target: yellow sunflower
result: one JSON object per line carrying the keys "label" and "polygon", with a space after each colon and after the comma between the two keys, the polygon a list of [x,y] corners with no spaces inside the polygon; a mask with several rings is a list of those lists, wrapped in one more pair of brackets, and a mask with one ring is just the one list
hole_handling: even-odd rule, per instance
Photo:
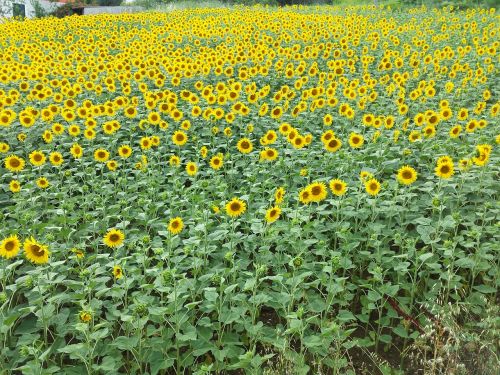
{"label": "yellow sunflower", "polygon": [[172,136],[172,140],[174,144],[178,146],[182,146],[187,142],[188,138],[188,137],[185,132],[181,131],[175,131],[173,135]]}
{"label": "yellow sunflower", "polygon": [[331,190],[333,194],[337,196],[341,196],[345,194],[347,189],[347,185],[343,180],[337,179],[331,179],[329,183],[330,190]]}
{"label": "yellow sunflower", "polygon": [[194,176],[197,174],[198,168],[197,164],[194,162],[188,162],[186,166],[186,172],[187,172],[189,176]]}
{"label": "yellow sunflower", "polygon": [[232,200],[227,203],[225,207],[226,211],[227,214],[231,217],[237,217],[243,214],[246,210],[246,203],[242,200],[235,197]]}
{"label": "yellow sunflower", "polygon": [[36,183],[39,188],[44,189],[48,188],[50,184],[49,183],[48,179],[44,177],[41,177],[37,179]]}
{"label": "yellow sunflower", "polygon": [[70,149],[70,151],[71,155],[76,159],[78,159],[82,157],[83,153],[83,148],[78,143],[74,143]]}
{"label": "yellow sunflower", "polygon": [[335,152],[339,150],[341,148],[342,144],[341,140],[337,138],[333,137],[330,141],[324,143],[325,149],[330,152]]}
{"label": "yellow sunflower", "polygon": [[307,204],[311,202],[311,194],[308,188],[303,188],[299,193],[299,201],[304,204]]}
{"label": "yellow sunflower", "polygon": [[176,235],[174,234],[179,234],[182,230],[184,226],[184,224],[182,218],[178,217],[177,217],[170,219],[170,220],[167,228],[170,233]]}
{"label": "yellow sunflower", "polygon": [[23,170],[25,165],[25,160],[15,155],[11,155],[6,158],[4,162],[5,166],[9,171],[14,172],[19,172]]}
{"label": "yellow sunflower", "polygon": [[18,235],[12,235],[14,236],[7,237],[3,239],[0,243],[0,256],[4,258],[9,259],[17,255],[20,249],[20,241],[17,236]]}
{"label": "yellow sunflower", "polygon": [[275,192],[274,197],[276,205],[277,204],[279,204],[283,202],[286,191],[285,191],[284,187],[279,187]]}
{"label": "yellow sunflower", "polygon": [[447,179],[451,177],[454,173],[454,166],[453,162],[446,161],[444,162],[438,163],[436,167],[435,168],[435,174],[439,177],[445,179]]}
{"label": "yellow sunflower", "polygon": [[94,159],[99,162],[106,162],[109,158],[109,153],[107,150],[101,149],[97,149],[94,153]]}
{"label": "yellow sunflower", "polygon": [[266,211],[265,219],[267,223],[272,223],[276,221],[280,216],[281,212],[281,208],[279,206],[275,206],[270,208]]}
{"label": "yellow sunflower", "polygon": [[247,138],[243,138],[238,141],[237,146],[238,151],[244,154],[246,154],[250,153],[253,149],[253,145],[250,139]]}
{"label": "yellow sunflower", "polygon": [[114,228],[109,230],[108,231],[105,236],[104,235],[103,241],[105,245],[112,248],[120,246],[124,241],[125,237],[124,233],[120,230]]}
{"label": "yellow sunflower", "polygon": [[12,193],[18,193],[21,189],[21,185],[19,181],[17,180],[11,180],[9,184],[9,188]]}
{"label": "yellow sunflower", "polygon": [[397,176],[397,180],[402,184],[406,185],[410,185],[416,181],[418,175],[415,169],[407,165],[405,165],[398,170]]}
{"label": "yellow sunflower", "polygon": [[63,162],[64,161],[61,153],[57,152],[52,152],[50,155],[49,159],[52,165],[56,166],[60,166]]}
{"label": "yellow sunflower", "polygon": [[126,145],[123,145],[119,147],[118,152],[119,156],[124,159],[126,159],[131,156],[132,152],[132,150],[130,146]]}
{"label": "yellow sunflower", "polygon": [[210,165],[212,169],[216,170],[220,169],[223,165],[223,159],[222,154],[220,154],[213,156],[210,160]]}
{"label": "yellow sunflower", "polygon": [[119,279],[123,277],[123,272],[122,268],[118,265],[115,265],[113,268],[112,275],[113,273],[114,278],[118,280]]}
{"label": "yellow sunflower", "polygon": [[308,189],[310,193],[310,201],[315,202],[319,202],[325,199],[326,199],[327,195],[328,195],[328,191],[325,184],[321,182],[315,182],[311,184],[310,184],[305,188]]}
{"label": "yellow sunflower", "polygon": [[172,155],[169,160],[169,164],[172,166],[176,166],[176,167],[180,165],[180,158],[178,156],[174,155]]}
{"label": "yellow sunflower", "polygon": [[23,245],[24,253],[27,259],[33,263],[38,264],[44,264],[48,263],[50,253],[47,245],[39,244],[33,237],[29,237],[31,238],[25,240]]}
{"label": "yellow sunflower", "polygon": [[380,182],[374,178],[371,178],[371,179],[365,182],[365,189],[367,193],[373,196],[376,196],[380,192],[381,186]]}
{"label": "yellow sunflower", "polygon": [[35,150],[29,154],[29,158],[32,165],[36,166],[40,166],[44,164],[45,164],[46,160],[44,153],[38,150]]}
{"label": "yellow sunflower", "polygon": [[362,147],[364,143],[364,137],[360,134],[354,133],[354,132],[350,134],[349,140],[349,144],[351,147],[352,148],[356,149]]}

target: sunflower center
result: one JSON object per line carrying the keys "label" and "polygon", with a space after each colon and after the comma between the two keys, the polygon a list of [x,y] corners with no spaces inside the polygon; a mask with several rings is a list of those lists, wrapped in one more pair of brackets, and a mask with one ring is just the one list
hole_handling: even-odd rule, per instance
{"label": "sunflower center", "polygon": [[178,221],[174,221],[173,223],[172,221],[172,228],[177,229],[179,227],[179,223]]}
{"label": "sunflower center", "polygon": [[404,171],[403,171],[402,175],[403,179],[410,179],[412,178],[412,174],[411,171],[406,170]]}
{"label": "sunflower center", "polygon": [[234,203],[231,203],[230,207],[232,211],[239,211],[241,207],[240,203],[236,202],[232,202]]}
{"label": "sunflower center", "polygon": [[277,212],[278,211],[274,209],[270,212],[270,216],[272,217],[276,216]]}
{"label": "sunflower center", "polygon": [[377,185],[376,183],[371,183],[369,187],[370,187],[370,189],[374,191],[375,190],[376,190],[378,186]]}
{"label": "sunflower center", "polygon": [[441,172],[445,174],[449,173],[450,169],[451,168],[447,165],[442,165],[441,168]]}
{"label": "sunflower center", "polygon": [[177,134],[176,136],[176,140],[178,141],[182,141],[184,138],[182,134]]}
{"label": "sunflower center", "polygon": [[245,142],[242,142],[241,147],[244,149],[248,149],[249,147],[249,143],[247,141],[243,141]]}
{"label": "sunflower center", "polygon": [[34,244],[31,246],[31,250],[35,256],[40,257],[42,257],[45,253],[44,249],[41,246]]}
{"label": "sunflower center", "polygon": [[321,187],[317,186],[314,186],[311,190],[312,195],[316,195],[314,196],[320,195],[322,190]]}
{"label": "sunflower center", "polygon": [[218,159],[214,159],[213,163],[216,165],[219,165],[220,164],[220,160]]}
{"label": "sunflower center", "polygon": [[330,141],[329,146],[333,148],[336,147],[337,147],[338,143],[336,139],[332,139],[334,140]]}
{"label": "sunflower center", "polygon": [[19,167],[20,165],[20,161],[17,159],[13,159],[10,161],[10,165],[15,168]]}
{"label": "sunflower center", "polygon": [[34,160],[38,162],[41,161],[42,158],[40,154],[37,154],[34,156]]}
{"label": "sunflower center", "polygon": [[352,141],[354,144],[358,144],[360,141],[361,140],[357,137],[353,137]]}
{"label": "sunflower center", "polygon": [[340,183],[336,183],[334,186],[334,190],[339,191],[343,190],[342,189],[342,185]]}
{"label": "sunflower center", "polygon": [[103,152],[99,152],[98,155],[99,158],[104,158],[105,157],[105,153]]}
{"label": "sunflower center", "polygon": [[7,241],[6,245],[5,243],[5,248],[8,252],[12,251],[15,247],[15,245],[14,241]]}
{"label": "sunflower center", "polygon": [[115,242],[119,241],[120,237],[119,235],[114,233],[115,234],[111,234],[110,236],[110,240],[111,242]]}

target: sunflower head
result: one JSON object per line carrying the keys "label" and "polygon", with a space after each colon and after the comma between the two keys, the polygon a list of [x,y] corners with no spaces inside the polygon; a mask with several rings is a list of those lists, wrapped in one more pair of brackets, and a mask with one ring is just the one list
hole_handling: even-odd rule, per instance
{"label": "sunflower head", "polygon": [[12,236],[4,238],[0,243],[0,256],[9,259],[15,256],[19,253],[20,247],[20,241],[17,236],[18,235],[12,235]]}
{"label": "sunflower head", "polygon": [[347,184],[342,180],[338,179],[334,179],[329,182],[330,191],[331,190],[333,194],[337,196],[341,196],[345,194],[347,189]]}
{"label": "sunflower head", "polygon": [[123,277],[123,272],[122,268],[118,265],[115,265],[113,268],[112,275],[113,273],[114,278],[118,280],[119,279]]}
{"label": "sunflower head", "polygon": [[106,234],[103,239],[104,244],[109,247],[111,248],[115,248],[121,245],[124,241],[125,237],[124,233],[120,230],[114,228],[109,230]]}
{"label": "sunflower head", "polygon": [[406,185],[410,185],[416,181],[417,177],[417,173],[415,169],[407,165],[405,165],[398,170],[397,176],[397,180],[402,184]]}
{"label": "sunflower head", "polygon": [[48,263],[50,253],[47,246],[39,243],[32,237],[24,241],[23,247],[26,258],[33,263],[38,264],[44,264]]}
{"label": "sunflower head", "polygon": [[242,200],[235,197],[233,199],[226,204],[226,213],[231,217],[237,217],[243,214],[246,210],[246,203]]}
{"label": "sunflower head", "polygon": [[182,218],[178,217],[177,217],[170,219],[170,220],[167,228],[170,233],[176,235],[174,234],[178,234],[183,230],[184,224]]}
{"label": "sunflower head", "polygon": [[371,179],[365,182],[365,189],[367,193],[373,196],[375,196],[379,194],[381,186],[379,181],[374,178],[371,178]]}
{"label": "sunflower head", "polygon": [[265,219],[267,223],[272,223],[276,221],[279,217],[281,213],[281,209],[279,206],[275,206],[270,208],[266,211]]}

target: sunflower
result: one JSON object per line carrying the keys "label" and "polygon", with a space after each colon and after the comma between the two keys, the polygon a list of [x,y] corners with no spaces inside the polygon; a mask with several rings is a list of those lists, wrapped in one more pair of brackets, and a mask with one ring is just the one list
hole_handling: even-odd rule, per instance
{"label": "sunflower", "polygon": [[355,149],[360,148],[362,147],[364,143],[364,139],[362,135],[353,132],[353,133],[350,134],[349,141],[349,145],[353,148]]}
{"label": "sunflower", "polygon": [[104,235],[103,241],[105,245],[112,248],[120,246],[124,241],[125,237],[124,233],[120,230],[114,228],[109,230],[108,231],[105,236]]}
{"label": "sunflower", "polygon": [[74,143],[70,149],[70,151],[71,155],[76,159],[78,159],[82,157],[83,153],[83,148],[78,143]]}
{"label": "sunflower", "polygon": [[11,180],[9,184],[9,188],[12,193],[18,193],[21,189],[21,185],[19,181],[17,180]]}
{"label": "sunflower", "polygon": [[19,172],[23,170],[25,165],[25,160],[15,155],[11,155],[6,158],[4,162],[5,166],[9,171],[14,172]]}
{"label": "sunflower", "polygon": [[104,163],[105,162],[109,159],[109,153],[107,150],[103,149],[97,149],[94,153],[94,158],[96,161]]}
{"label": "sunflower", "polygon": [[187,142],[188,138],[188,137],[185,132],[178,130],[180,131],[175,131],[173,135],[172,136],[172,140],[174,144],[178,146],[182,146]]}
{"label": "sunflower", "polygon": [[35,150],[29,154],[29,158],[32,165],[36,166],[40,166],[44,164],[45,164],[46,160],[44,153],[38,150]]}
{"label": "sunflower", "polygon": [[7,143],[1,142],[0,143],[0,153],[5,153],[9,151],[10,147]]}
{"label": "sunflower", "polygon": [[140,145],[141,149],[146,150],[150,149],[152,146],[152,142],[150,137],[142,137],[140,140]]}
{"label": "sunflower", "polygon": [[41,177],[37,179],[36,183],[39,188],[44,189],[45,189],[50,185],[48,179],[44,177]]}
{"label": "sunflower", "polygon": [[447,162],[438,163],[435,169],[435,174],[439,177],[445,179],[447,179],[451,177],[454,173],[454,167],[453,162]]}
{"label": "sunflower", "polygon": [[459,137],[462,130],[462,127],[459,125],[455,125],[457,126],[452,127],[449,132],[449,136],[452,138],[457,138]]}
{"label": "sunflower", "polygon": [[291,125],[288,123],[282,123],[279,127],[279,131],[282,135],[286,136],[292,129]]}
{"label": "sunflower", "polygon": [[80,259],[84,258],[85,255],[83,251],[79,249],[75,248],[73,248],[72,247],[71,252],[74,253],[77,258]]}
{"label": "sunflower", "polygon": [[57,152],[52,152],[50,155],[49,159],[52,165],[56,166],[60,166],[63,162],[64,161],[61,153]]}
{"label": "sunflower", "polygon": [[472,165],[472,161],[469,159],[460,159],[458,163],[458,166],[461,171],[467,171],[470,167]]}
{"label": "sunflower", "polygon": [[244,201],[234,197],[232,200],[227,203],[225,207],[226,211],[226,212],[229,216],[234,218],[239,216],[243,214],[246,210],[246,204]]}
{"label": "sunflower", "polygon": [[308,188],[303,188],[299,193],[299,201],[304,204],[307,204],[311,202],[311,194]]}
{"label": "sunflower", "polygon": [[194,162],[188,162],[186,166],[186,172],[187,172],[189,176],[194,176],[197,174],[198,168],[197,164]]}
{"label": "sunflower", "polygon": [[210,160],[210,166],[215,170],[216,170],[220,169],[223,165],[223,159],[222,154],[220,154],[213,156]]}
{"label": "sunflower", "polygon": [[325,149],[330,152],[334,152],[338,151],[341,147],[342,146],[342,142],[338,139],[334,137],[329,141],[324,143]]}
{"label": "sunflower", "polygon": [[277,204],[279,204],[283,202],[286,191],[285,191],[284,187],[279,187],[275,192],[274,197],[276,205]]}
{"label": "sunflower", "polygon": [[178,156],[174,155],[172,155],[169,160],[169,164],[172,166],[176,166],[176,167],[180,165],[180,158]]}
{"label": "sunflower", "polygon": [[119,147],[118,152],[119,156],[124,159],[126,159],[131,156],[132,152],[132,150],[130,146],[126,145],[123,145]]}
{"label": "sunflower", "polygon": [[184,226],[184,224],[182,218],[178,217],[177,217],[170,219],[170,220],[167,228],[170,233],[176,235],[174,234],[179,234],[182,230]]}
{"label": "sunflower", "polygon": [[118,164],[115,160],[111,160],[106,163],[107,168],[111,171],[115,171],[117,169],[118,165]]}
{"label": "sunflower", "polygon": [[17,236],[18,235],[12,235],[14,236],[7,237],[3,239],[0,243],[0,256],[4,258],[9,259],[17,255],[20,249],[20,241]]}
{"label": "sunflower", "polygon": [[381,186],[379,182],[379,181],[374,178],[371,178],[371,179],[365,182],[365,189],[367,193],[373,196],[375,196],[379,193]]}
{"label": "sunflower", "polygon": [[275,206],[270,208],[266,211],[265,219],[268,224],[275,222],[280,216],[281,212],[281,208],[279,206]]}
{"label": "sunflower", "polygon": [[243,138],[238,141],[237,146],[238,151],[242,153],[243,154],[247,154],[251,152],[253,148],[253,145],[250,139],[246,138]]}
{"label": "sunflower", "polygon": [[397,175],[397,179],[400,183],[405,185],[409,185],[415,182],[417,178],[417,173],[415,169],[407,165],[405,165],[399,169]]}
{"label": "sunflower", "polygon": [[92,319],[92,314],[90,312],[86,311],[81,311],[79,314],[79,318],[81,322],[86,323],[90,322]]}
{"label": "sunflower", "polygon": [[123,272],[122,268],[118,265],[115,265],[113,268],[112,275],[113,273],[114,278],[118,280],[119,279],[123,277]]}
{"label": "sunflower", "polygon": [[328,192],[326,185],[322,182],[315,182],[311,184],[309,184],[307,188],[309,189],[311,196],[311,201],[315,202],[319,202],[327,198]]}
{"label": "sunflower", "polygon": [[44,264],[48,263],[50,253],[47,246],[39,243],[32,237],[25,240],[23,245],[24,253],[27,259],[33,263],[38,264]]}
{"label": "sunflower", "polygon": [[333,194],[337,196],[341,196],[345,194],[347,189],[347,185],[343,180],[337,179],[331,179],[329,183],[330,190],[331,190]]}
{"label": "sunflower", "polygon": [[272,148],[266,148],[260,152],[260,160],[265,160],[272,161],[276,160],[278,156],[278,152],[276,149]]}

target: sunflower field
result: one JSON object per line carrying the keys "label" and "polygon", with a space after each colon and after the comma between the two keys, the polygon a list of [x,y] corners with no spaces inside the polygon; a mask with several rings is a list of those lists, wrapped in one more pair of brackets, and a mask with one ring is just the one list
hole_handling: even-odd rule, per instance
{"label": "sunflower field", "polygon": [[500,240],[499,18],[493,9],[452,9],[317,6],[313,7],[189,9],[167,13],[147,13],[4,21],[0,26],[0,374],[494,374],[498,373]]}

